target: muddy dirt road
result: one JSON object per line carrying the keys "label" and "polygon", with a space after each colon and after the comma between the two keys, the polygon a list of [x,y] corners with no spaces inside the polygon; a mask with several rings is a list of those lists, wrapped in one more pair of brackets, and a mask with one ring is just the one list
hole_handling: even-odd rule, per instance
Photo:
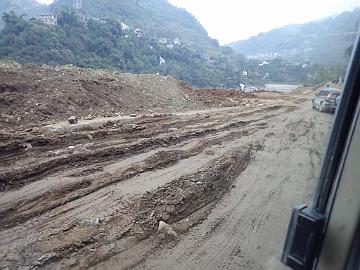
{"label": "muddy dirt road", "polygon": [[254,136],[264,136],[263,149],[257,152],[255,157],[241,175],[235,179],[233,188],[199,226],[191,229],[175,248],[155,253],[135,269],[286,269],[279,263],[292,205],[302,202],[307,202],[311,199],[314,182],[318,172],[324,136],[328,131],[330,116],[313,112],[307,104],[302,109],[272,118],[269,127],[259,132]]}
{"label": "muddy dirt road", "polygon": [[[148,114],[107,119],[95,119],[70,127],[61,123],[35,128],[14,134],[2,135],[0,179],[0,268],[6,269],[63,268],[86,269],[279,269],[278,261],[292,205],[309,200],[319,166],[324,142],[333,116],[312,111],[309,99],[309,91],[296,94],[258,93],[255,102],[244,102],[244,106],[162,114]],[[157,233],[159,220],[170,224],[178,235],[173,239]]]}

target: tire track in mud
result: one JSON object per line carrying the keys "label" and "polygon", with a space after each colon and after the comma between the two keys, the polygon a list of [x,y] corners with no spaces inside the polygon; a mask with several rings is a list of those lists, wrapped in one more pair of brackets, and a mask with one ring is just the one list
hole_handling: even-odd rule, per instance
{"label": "tire track in mud", "polygon": [[[90,125],[76,130],[71,130],[60,132],[56,132],[52,134],[47,131],[44,133],[49,137],[44,138],[41,130],[37,129],[33,131],[29,129],[29,133],[18,134],[15,136],[0,134],[1,141],[0,148],[0,155],[3,160],[10,159],[16,155],[18,159],[22,158],[25,143],[29,143],[34,147],[38,147],[37,150],[42,153],[54,150],[60,147],[79,144],[88,141],[88,135],[92,136],[94,141],[101,140],[105,138],[109,140],[113,137],[125,140],[130,140],[147,138],[156,136],[162,133],[168,132],[172,128],[182,128],[193,125],[200,124],[210,120],[214,122],[207,127],[213,127],[223,122],[224,112],[220,112],[220,115],[211,115],[211,120],[209,114],[202,115],[200,114],[193,115],[191,119],[185,119],[175,114],[162,114],[150,116],[145,116],[123,123],[119,120],[109,120],[100,125],[94,127]],[[265,112],[279,110],[285,106],[276,105],[251,111],[241,112],[226,112],[227,121],[241,117],[246,117]],[[58,133],[58,137],[54,135]],[[287,110],[291,109],[290,106]]]}
{"label": "tire track in mud", "polygon": [[[248,145],[241,148],[232,150],[205,168],[191,175],[184,176],[179,179],[159,188],[152,194],[145,194],[141,201],[140,206],[141,212],[137,215],[136,220],[139,224],[144,224],[144,220],[146,225],[141,228],[142,233],[147,231],[149,227],[155,229],[159,220],[168,221],[172,223],[176,222],[188,216],[194,212],[217,199],[221,198],[225,191],[230,187],[233,180],[246,168],[248,163],[251,159],[253,153],[258,146]],[[150,213],[156,222],[142,219],[147,217]],[[166,198],[164,203],[163,198]],[[152,205],[148,203],[151,201]]]}
{"label": "tire track in mud", "polygon": [[[57,265],[70,266],[68,260],[74,257],[83,262],[82,267],[93,265],[97,266],[111,257],[123,252],[123,245],[113,248],[112,243],[129,238],[135,238],[135,242],[146,239],[155,233],[159,219],[164,220],[170,223],[176,223],[196,212],[215,204],[229,189],[233,180],[243,171],[242,166],[246,167],[250,159],[243,151],[250,147],[252,153],[258,150],[256,146],[244,146],[227,152],[221,158],[217,158],[207,164],[206,168],[200,168],[194,173],[178,178],[167,184],[161,186],[156,190],[131,199],[130,204],[122,202],[122,197],[118,203],[127,209],[115,214],[98,227],[85,228],[78,224],[70,224],[49,235],[48,239],[34,242],[26,242],[19,254],[23,254],[29,257],[27,265],[36,265],[37,254],[49,254],[49,259],[44,258],[43,263],[50,266]],[[211,128],[199,129],[180,134],[172,135],[166,134],[164,138],[156,138],[157,145],[146,145],[139,151],[130,151],[123,156],[112,153],[99,159],[96,158],[76,163],[85,169],[78,175],[74,173],[73,177],[81,179],[78,182],[50,192],[29,201],[23,201],[4,212],[2,216],[10,216],[3,225],[8,225],[4,232],[15,230],[21,226],[30,226],[32,219],[42,215],[41,228],[45,230],[52,224],[58,224],[64,217],[60,218],[56,215],[64,215],[73,210],[61,208],[73,202],[71,207],[76,207],[75,201],[96,191],[146,172],[153,171],[172,166],[180,160],[189,158],[197,155],[214,144],[233,141],[244,136],[248,136],[266,127],[266,120],[277,115],[273,113],[261,115],[257,115],[252,119],[244,119],[234,114],[234,119],[221,114],[217,122],[210,118],[204,118],[206,123],[216,124]],[[95,169],[96,177],[87,174],[88,166],[99,162],[118,161],[137,154],[160,148],[167,150],[159,151],[146,159],[138,162],[127,168],[122,168],[117,176],[113,177],[98,169]],[[195,138],[205,138],[204,146],[198,145],[185,150],[171,148]],[[179,189],[183,187],[185,197],[177,197]],[[54,212],[50,215],[43,215],[58,207],[63,210]],[[26,253],[31,247],[39,250],[33,254]],[[105,153],[107,149],[100,149],[96,150]],[[248,142],[255,141],[249,138],[243,141]],[[54,169],[46,173],[53,173],[58,171]],[[62,164],[58,169],[67,169]],[[69,165],[74,164],[73,160],[69,160]],[[163,197],[170,200],[164,203]],[[98,251],[95,257],[92,250]],[[37,234],[34,230],[32,238]],[[56,241],[64,241],[61,245]],[[16,265],[15,261],[8,265]],[[178,203],[179,198],[184,201]],[[112,232],[109,236],[106,232]]]}
{"label": "tire track in mud", "polygon": [[[319,167],[320,157],[313,153],[309,153],[309,148],[314,148],[314,152],[320,152],[324,137],[320,131],[324,130],[323,126],[319,126],[311,110],[305,107],[294,114],[277,118],[270,130],[264,130],[265,150],[257,153],[255,160],[235,183],[237,187],[230,192],[213,210],[208,218],[197,227],[192,229],[176,247],[168,250],[164,249],[150,256],[135,269],[213,269],[265,269],[283,269],[275,267],[282,242],[281,236],[285,235],[284,224],[288,222],[289,209],[296,203],[304,202],[311,197],[311,191],[315,180],[313,176],[315,171]],[[317,139],[312,141],[314,135]]]}
{"label": "tire track in mud", "polygon": [[[151,139],[146,139],[143,141],[123,145],[119,147],[112,147],[95,150],[89,153],[89,151],[81,153],[72,154],[61,157],[49,159],[35,164],[18,168],[13,168],[0,174],[0,191],[4,191],[15,188],[18,188],[28,183],[38,180],[39,178],[58,171],[71,164],[76,164],[79,166],[84,166],[89,163],[99,163],[111,159],[120,157],[123,158],[128,156],[131,154],[136,154],[154,149],[161,146],[170,146],[195,138],[199,138],[214,134],[249,125],[264,119],[264,118],[257,118],[259,119],[247,120],[240,120],[232,122],[228,124],[224,124],[220,127],[214,128],[208,128],[187,132],[177,136],[173,135]],[[273,117],[274,116],[265,116],[265,118]]]}
{"label": "tire track in mud", "polygon": [[[259,128],[255,127],[232,131],[219,137],[205,139],[193,146],[185,150],[177,149],[161,150],[139,162],[134,163],[111,173],[103,171],[101,166],[86,168],[75,173],[71,173],[66,177],[79,177],[79,181],[73,182],[31,198],[32,199],[18,200],[15,204],[11,204],[10,207],[4,207],[0,212],[0,226],[9,227],[25,222],[29,219],[93,193],[108,186],[113,185],[139,175],[152,171],[158,170],[169,167],[182,160],[198,155],[210,146],[220,144],[225,141],[231,141],[242,137],[243,136],[249,136]],[[92,174],[96,172],[96,177]]]}
{"label": "tire track in mud", "polygon": [[[154,170],[165,168],[171,166],[183,159],[187,159],[200,153],[206,148],[207,144],[203,143],[187,151],[183,150],[171,150],[158,152],[142,161],[130,165],[112,174],[106,173],[100,173],[95,180],[92,175],[71,184],[63,186],[56,190],[51,190],[51,194],[46,193],[28,200],[18,202],[10,208],[0,212],[0,227],[10,227],[24,222],[33,217],[47,212],[58,207],[66,204],[106,187],[131,178],[137,175]],[[36,207],[38,209],[24,215],[23,213]],[[62,198],[66,195],[66,199]],[[17,215],[14,213],[21,213]]]}
{"label": "tire track in mud", "polygon": [[[52,264],[70,257],[74,254],[85,253],[81,255],[87,266],[95,265],[123,251],[116,248],[110,249],[98,256],[93,256],[91,250],[96,247],[101,250],[101,246],[107,246],[112,242],[121,240],[124,237],[135,237],[136,241],[140,241],[146,239],[156,231],[158,223],[161,219],[170,223],[176,222],[190,215],[194,212],[220,199],[227,191],[231,186],[232,182],[246,167],[257,147],[253,145],[246,145],[246,146],[228,151],[222,156],[211,161],[208,165],[196,172],[191,174],[185,175],[153,191],[148,192],[142,195],[132,202],[121,215],[117,215],[101,226],[103,231],[109,232],[112,231],[120,225],[122,230],[113,235],[105,237],[97,228],[90,228],[80,239],[76,240],[70,237],[73,240],[60,247],[47,251],[50,257],[42,262],[42,266]],[[67,238],[66,234],[70,235],[75,231],[79,231],[79,226],[72,226],[63,233],[62,238]],[[33,266],[39,264],[34,257],[31,262],[31,255],[25,261]],[[51,241],[51,238],[57,238],[57,234],[53,236],[47,237],[46,242]],[[29,250],[29,246],[24,246],[23,250]],[[36,245],[42,246],[41,242]],[[123,223],[125,219],[128,223]]]}
{"label": "tire track in mud", "polygon": [[[129,231],[129,235],[134,236],[139,240],[144,240],[156,232],[159,221],[165,221],[170,224],[175,223],[184,219],[200,209],[219,200],[231,187],[233,181],[247,166],[258,146],[250,145],[227,152],[223,156],[212,161],[209,165],[195,173],[183,176],[159,188],[152,192],[145,193],[139,200],[139,205],[135,208],[137,209],[133,225]],[[87,261],[87,265],[91,266],[95,266],[114,256],[118,255],[119,251],[114,250],[110,256],[92,258],[92,262]],[[134,265],[138,263],[135,259]]]}

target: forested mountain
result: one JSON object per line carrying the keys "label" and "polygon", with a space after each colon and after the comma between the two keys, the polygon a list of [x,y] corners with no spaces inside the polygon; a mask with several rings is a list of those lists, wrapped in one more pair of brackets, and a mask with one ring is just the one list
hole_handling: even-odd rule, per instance
{"label": "forested mountain", "polygon": [[[132,30],[122,30],[120,21],[110,19],[103,21],[89,19],[84,23],[81,16],[73,10],[63,10],[58,13],[58,26],[45,25],[38,20],[28,21],[13,13],[3,15],[5,26],[0,34],[0,58],[13,59],[21,63],[28,62],[40,64],[73,64],[81,67],[102,68],[124,72],[141,73],[158,73],[166,75],[172,75],[195,86],[214,86],[237,87],[242,83],[250,83],[259,82],[261,78],[255,71],[256,63],[247,60],[227,47],[219,47],[219,52],[215,55],[209,57],[205,50],[202,51],[187,44],[173,44],[169,46],[159,43],[158,39],[145,35],[140,37]],[[244,77],[241,70],[248,69],[248,74]]]}
{"label": "forested mountain", "polygon": [[[82,0],[82,5],[80,9],[73,8],[73,0],[56,0],[47,10],[58,15],[58,26],[45,25],[37,20],[28,21],[29,17],[20,18],[18,10],[14,9],[15,13],[8,13],[3,16],[6,25],[0,34],[0,57],[13,59],[21,63],[28,62],[42,64],[72,64],[83,67],[112,69],[123,72],[146,73],[158,73],[166,75],[172,75],[195,86],[237,87],[242,83],[262,83],[261,76],[255,72],[256,64],[248,60],[228,47],[221,47],[216,40],[211,39],[204,28],[191,14],[184,10],[171,5],[165,0]],[[141,28],[145,32],[140,36],[134,33],[135,28]],[[165,39],[167,43],[161,43],[158,39]],[[122,24],[126,24],[130,29],[124,29]],[[242,74],[246,69],[246,77]]]}
{"label": "forested mountain", "polygon": [[[79,11],[87,17],[95,17],[110,18],[121,21],[133,28],[139,27],[144,30],[147,36],[171,38],[169,39],[179,38],[184,41],[189,43],[193,46],[206,50],[219,48],[218,42],[210,38],[207,32],[203,27],[196,19],[196,18],[184,9],[178,8],[172,5],[166,0],[82,0],[82,6]],[[63,7],[68,7],[72,5],[72,0],[57,0],[50,6],[50,10],[57,11]]]}
{"label": "forested mountain", "polygon": [[321,64],[329,67],[344,61],[344,52],[354,43],[359,25],[360,17],[360,8],[357,8],[351,12],[347,11],[332,17],[303,24],[297,24],[285,26],[256,36],[246,40],[233,43],[230,46],[244,55],[258,58],[267,59],[279,56],[292,62],[312,62]]}

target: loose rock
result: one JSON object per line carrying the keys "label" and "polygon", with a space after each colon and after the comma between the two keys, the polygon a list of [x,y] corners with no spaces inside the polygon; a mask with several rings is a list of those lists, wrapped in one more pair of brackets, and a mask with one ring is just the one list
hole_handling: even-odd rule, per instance
{"label": "loose rock", "polygon": [[78,120],[76,116],[70,116],[68,119],[69,124],[77,124],[78,122]]}
{"label": "loose rock", "polygon": [[103,221],[99,218],[94,218],[96,219],[93,219],[85,221],[85,224],[90,226],[94,226],[98,225]]}
{"label": "loose rock", "polygon": [[55,259],[56,259],[57,255],[56,253],[50,253],[46,254],[42,256],[35,262],[35,266],[41,267],[42,266],[50,262]]}
{"label": "loose rock", "polygon": [[162,221],[159,222],[158,233],[163,237],[161,238],[176,239],[178,238],[178,236],[171,226],[168,224]]}
{"label": "loose rock", "polygon": [[30,143],[26,143],[25,146],[25,151],[28,151],[32,149],[32,145]]}

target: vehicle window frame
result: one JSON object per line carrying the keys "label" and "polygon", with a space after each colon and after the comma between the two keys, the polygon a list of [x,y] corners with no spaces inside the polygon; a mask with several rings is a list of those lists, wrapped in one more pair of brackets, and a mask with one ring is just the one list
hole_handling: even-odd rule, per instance
{"label": "vehicle window frame", "polygon": [[348,132],[352,123],[352,119],[356,108],[359,97],[360,81],[360,33],[359,31],[355,44],[348,69],[343,92],[342,92],[339,106],[338,107],[330,136],[327,143],[327,149],[324,155],[316,189],[312,203],[312,208],[320,214],[324,214],[328,216],[331,209],[331,202],[329,206],[329,201],[335,188],[335,177],[340,160],[345,147]]}
{"label": "vehicle window frame", "polygon": [[[358,33],[351,59],[347,72],[344,89],[339,105],[337,107],[336,114],[327,144],[326,150],[323,156],[322,162],[313,199],[310,208],[306,205],[302,205],[294,207],[285,243],[282,258],[283,263],[295,269],[319,269],[318,265],[327,231],[337,192],[338,187],[341,180],[338,176],[349,146],[349,139],[352,134],[354,123],[354,117],[358,115],[360,98],[360,35]],[[301,259],[293,256],[302,255]],[[302,245],[306,242],[306,247]]]}

